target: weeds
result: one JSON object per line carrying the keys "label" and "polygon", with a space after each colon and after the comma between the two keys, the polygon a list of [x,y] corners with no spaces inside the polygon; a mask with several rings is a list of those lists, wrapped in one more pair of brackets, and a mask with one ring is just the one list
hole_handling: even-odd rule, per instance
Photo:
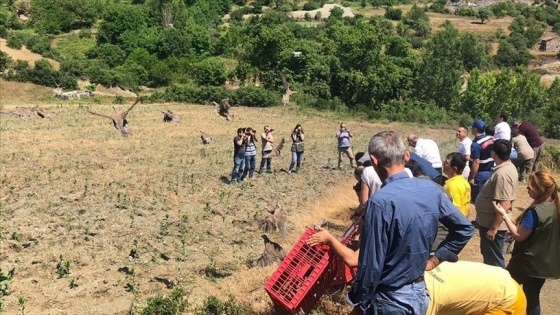
{"label": "weeds", "polygon": [[133,243],[133,247],[130,251],[129,256],[130,257],[134,259],[138,258],[139,257],[138,248],[138,240],[136,239],[134,239]]}
{"label": "weeds", "polygon": [[2,272],[1,268],[0,271],[0,311],[4,309],[4,301],[3,297],[6,296],[10,295],[10,292],[8,287],[11,282],[12,282],[13,274],[14,270],[13,269],[7,272]]}
{"label": "weeds", "polygon": [[164,218],[161,222],[160,225],[159,234],[160,238],[170,235],[170,227],[171,225],[169,221],[169,216],[167,213]]}
{"label": "weeds", "polygon": [[26,302],[24,297],[22,296],[18,296],[17,301],[18,299],[18,304],[20,308],[21,314],[24,315],[25,315],[25,304]]}
{"label": "weeds", "polygon": [[180,287],[173,289],[169,297],[161,296],[151,297],[147,299],[147,306],[141,311],[141,315],[175,315],[182,314],[187,309],[188,303],[184,289]]}
{"label": "weeds", "polygon": [[74,288],[78,287],[78,284],[75,278],[72,278],[70,282],[69,287],[70,289],[74,289]]}
{"label": "weeds", "polygon": [[59,257],[59,261],[56,266],[57,270],[58,277],[59,279],[68,276],[70,273],[70,266],[71,264],[69,260],[64,261],[62,253]]}
{"label": "weeds", "polygon": [[203,306],[197,309],[196,312],[197,315],[220,315],[224,314],[233,315],[240,315],[247,314],[246,308],[235,300],[231,295],[228,300],[229,301],[223,302],[214,296],[209,296],[206,300]]}

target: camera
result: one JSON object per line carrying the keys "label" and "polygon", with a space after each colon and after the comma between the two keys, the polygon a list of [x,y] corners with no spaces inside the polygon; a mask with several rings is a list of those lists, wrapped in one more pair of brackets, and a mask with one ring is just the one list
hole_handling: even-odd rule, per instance
{"label": "camera", "polygon": [[274,130],[275,129],[271,128],[270,127],[269,132],[273,132]]}

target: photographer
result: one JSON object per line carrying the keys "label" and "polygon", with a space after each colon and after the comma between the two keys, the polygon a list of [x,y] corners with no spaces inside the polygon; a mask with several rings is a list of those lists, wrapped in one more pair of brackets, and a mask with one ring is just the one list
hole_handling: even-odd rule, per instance
{"label": "photographer", "polygon": [[264,131],[261,135],[262,145],[262,157],[260,165],[259,174],[263,174],[265,163],[266,163],[267,172],[271,172],[271,159],[270,154],[273,150],[272,143],[274,143],[274,139],[271,132],[274,130],[270,126],[266,125],[264,127]]}
{"label": "photographer", "polygon": [[293,142],[291,149],[292,153],[292,160],[290,164],[288,173],[291,174],[295,164],[296,166],[296,173],[300,168],[303,160],[304,152],[304,132],[301,124],[297,124],[294,129],[291,135]]}
{"label": "photographer", "polygon": [[336,132],[336,136],[338,140],[338,150],[339,154],[338,161],[338,169],[341,169],[342,161],[342,154],[345,153],[348,157],[350,161],[352,168],[356,168],[356,163],[354,157],[351,147],[350,138],[353,137],[352,133],[347,129],[345,123],[340,123],[340,129]]}
{"label": "photographer", "polygon": [[245,128],[237,128],[237,136],[233,138],[234,148],[234,155],[233,157],[234,161],[234,165],[231,176],[230,185],[234,185],[236,182],[239,183],[243,181],[243,173],[245,157],[245,148],[244,143],[245,137]]}
{"label": "photographer", "polygon": [[255,135],[256,130],[255,130],[250,127],[245,128],[245,138],[244,142],[245,150],[245,168],[243,174],[243,180],[248,174],[249,179],[253,177],[256,161],[256,146],[255,142],[259,142]]}

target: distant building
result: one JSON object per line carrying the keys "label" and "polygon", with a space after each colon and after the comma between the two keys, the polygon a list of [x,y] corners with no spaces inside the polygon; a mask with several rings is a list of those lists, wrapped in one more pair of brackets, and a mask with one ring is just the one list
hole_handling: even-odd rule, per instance
{"label": "distant building", "polygon": [[294,51],[293,53],[292,51],[293,57],[301,57],[302,53],[303,52],[298,51]]}
{"label": "distant building", "polygon": [[560,41],[558,38],[554,37],[549,37],[547,38],[542,38],[539,44],[538,50],[542,51],[557,52],[560,52]]}

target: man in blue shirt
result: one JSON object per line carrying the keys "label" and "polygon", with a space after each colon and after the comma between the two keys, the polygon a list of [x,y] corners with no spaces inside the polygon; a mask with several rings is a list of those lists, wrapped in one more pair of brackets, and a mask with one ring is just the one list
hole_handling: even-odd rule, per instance
{"label": "man in blue shirt", "polygon": [[493,141],[493,137],[485,134],[485,122],[479,119],[474,122],[471,126],[472,127],[471,132],[475,137],[472,142],[471,147],[471,154],[469,164],[471,170],[468,178],[471,185],[471,201],[474,202],[485,183],[490,177],[494,161],[491,155]]}
{"label": "man in blue shirt", "polygon": [[[474,233],[474,228],[439,188],[430,181],[409,177],[404,168],[406,151],[400,136],[391,130],[374,135],[370,141],[369,152],[374,168],[384,183],[380,191],[370,197],[364,217],[359,250],[342,257],[346,263],[359,265],[353,289],[348,295],[349,302],[366,314],[425,314],[428,306],[429,299],[426,293],[423,273],[436,267],[440,261],[456,261],[456,257]],[[430,250],[438,230],[438,220],[449,229],[449,235],[440,245],[433,256],[429,258]]]}
{"label": "man in blue shirt", "polygon": [[410,152],[410,160],[417,162],[422,172],[425,176],[427,176],[433,181],[438,184],[443,186],[444,182],[443,177],[440,172],[437,171],[428,160],[424,159],[414,152]]}

